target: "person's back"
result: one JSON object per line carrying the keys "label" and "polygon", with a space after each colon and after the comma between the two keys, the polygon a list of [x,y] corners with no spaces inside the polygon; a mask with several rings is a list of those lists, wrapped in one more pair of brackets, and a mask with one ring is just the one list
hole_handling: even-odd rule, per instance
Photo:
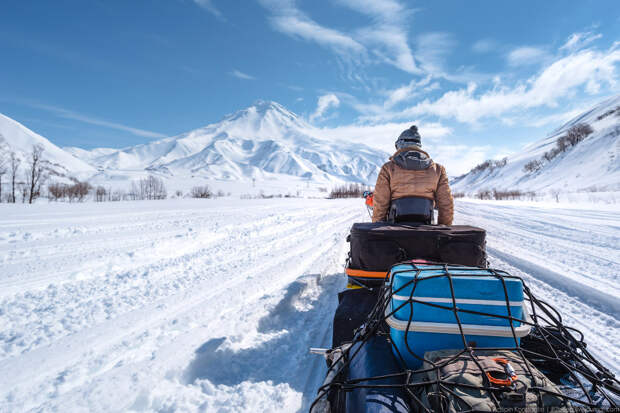
{"label": "person's back", "polygon": [[444,167],[434,162],[426,152],[421,149],[421,138],[415,125],[401,134],[396,142],[397,151],[381,169],[374,190],[374,208],[372,222],[386,221],[391,201],[406,197],[421,197],[433,200],[438,211],[438,224],[451,225],[453,218],[453,201],[446,172]]}

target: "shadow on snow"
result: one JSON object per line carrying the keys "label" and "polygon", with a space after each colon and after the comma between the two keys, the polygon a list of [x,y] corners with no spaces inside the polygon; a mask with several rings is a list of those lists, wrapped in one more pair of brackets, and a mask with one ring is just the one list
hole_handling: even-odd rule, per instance
{"label": "shadow on snow", "polygon": [[[206,379],[216,385],[221,384],[231,386],[247,381],[256,382],[271,381],[275,384],[288,383],[292,389],[303,393],[303,401],[302,410],[307,410],[309,403],[315,398],[317,388],[322,382],[326,369],[324,360],[319,356],[309,354],[309,347],[316,346],[330,347],[333,315],[337,306],[337,293],[344,285],[344,278],[341,273],[321,277],[315,274],[301,277],[287,287],[284,297],[270,312],[259,321],[258,333],[280,333],[280,335],[255,347],[236,351],[220,347],[227,338],[223,337],[212,339],[206,342],[195,351],[195,357],[186,370],[185,378],[188,383],[192,383],[198,379]],[[318,296],[311,290],[319,288]],[[303,309],[296,308],[296,304],[301,304]]]}

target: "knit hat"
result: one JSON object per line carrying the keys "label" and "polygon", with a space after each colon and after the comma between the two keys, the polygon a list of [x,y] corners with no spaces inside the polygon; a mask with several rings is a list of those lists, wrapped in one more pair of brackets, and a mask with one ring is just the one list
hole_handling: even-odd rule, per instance
{"label": "knit hat", "polygon": [[414,146],[421,147],[421,138],[418,132],[417,126],[413,125],[410,128],[402,132],[398,138],[395,144],[397,150],[407,147]]}

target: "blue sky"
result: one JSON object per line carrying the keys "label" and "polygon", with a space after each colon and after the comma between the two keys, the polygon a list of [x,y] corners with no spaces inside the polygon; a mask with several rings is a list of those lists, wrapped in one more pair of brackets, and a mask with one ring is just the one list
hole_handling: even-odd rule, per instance
{"label": "blue sky", "polygon": [[455,175],[483,160],[516,151],[526,143],[540,138],[578,112],[619,91],[620,37],[620,4],[617,0],[583,1],[517,1],[283,0],[22,1],[4,0],[0,17],[0,111],[62,146],[97,147],[123,147],[185,132],[209,124],[260,99],[275,100],[324,130],[322,135],[336,139],[350,139],[391,152],[397,132],[413,122],[420,125],[424,146]]}

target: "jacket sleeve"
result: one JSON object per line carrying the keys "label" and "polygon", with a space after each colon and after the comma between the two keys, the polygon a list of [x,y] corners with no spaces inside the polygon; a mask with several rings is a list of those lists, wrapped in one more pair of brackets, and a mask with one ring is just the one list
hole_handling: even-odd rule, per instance
{"label": "jacket sleeve", "polygon": [[440,175],[436,191],[435,192],[435,200],[438,211],[438,224],[447,225],[452,225],[453,219],[453,199],[449,185],[447,174],[443,166],[440,166]]}
{"label": "jacket sleeve", "polygon": [[372,222],[386,221],[391,198],[390,177],[389,173],[387,169],[387,163],[381,169],[378,176],[374,190],[373,203],[374,207],[373,212]]}

